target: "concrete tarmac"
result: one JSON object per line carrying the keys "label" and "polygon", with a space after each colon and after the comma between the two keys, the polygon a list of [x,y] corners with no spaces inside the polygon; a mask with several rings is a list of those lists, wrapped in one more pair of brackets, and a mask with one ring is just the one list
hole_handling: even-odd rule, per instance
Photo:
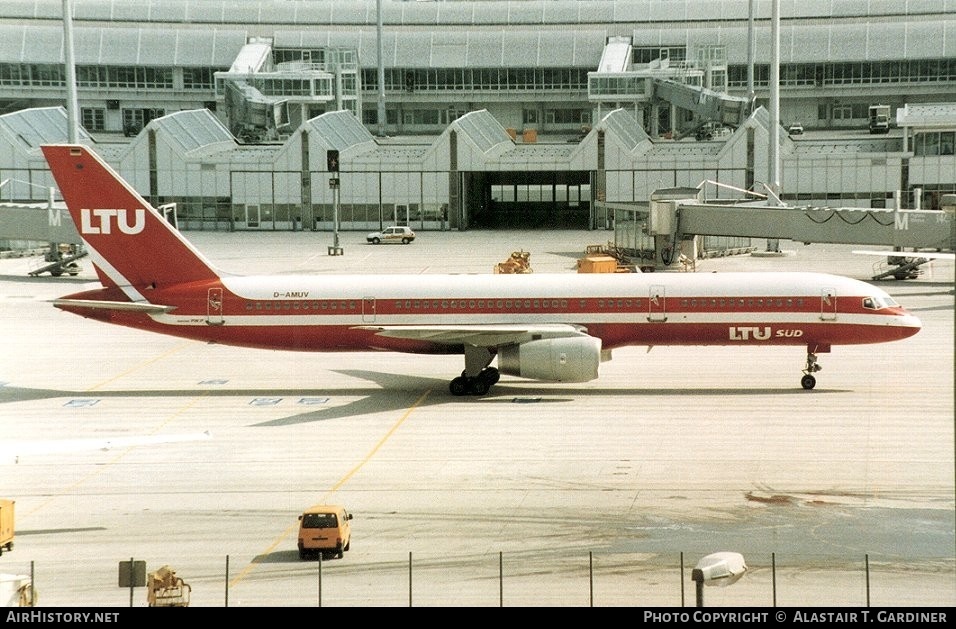
{"label": "concrete tarmac", "polygon": [[[749,571],[731,587],[704,588],[707,606],[950,607],[956,604],[956,535],[954,525],[954,263],[935,260],[917,280],[875,282],[923,320],[922,332],[906,340],[882,345],[838,347],[821,357],[817,388],[806,392],[798,385],[806,353],[800,348],[640,347],[617,350],[593,383],[545,384],[504,376],[487,397],[452,397],[446,383],[463,368],[463,358],[377,353],[297,353],[220,347],[106,325],[56,310],[49,302],[96,280],[89,261],[77,278],[27,277],[35,258],[0,259],[0,428],[4,444],[210,432],[207,440],[52,454],[23,454],[16,463],[0,462],[0,497],[16,499],[16,548],[0,557],[0,573],[34,574],[41,607],[143,607],[147,591],[118,587],[118,562],[142,559],[149,572],[167,564],[191,586],[191,606],[589,606],[673,607],[696,604],[691,570],[701,557],[722,550],[742,553]],[[185,233],[219,268],[239,273],[375,273],[387,283],[391,273],[488,273],[515,250],[530,251],[534,273],[573,273],[587,245],[607,243],[611,231],[423,232],[413,245],[366,245],[363,233],[340,233],[344,256],[329,256],[330,233]],[[802,270],[837,273],[868,281],[880,259],[851,254],[851,246],[781,243],[783,257],[738,256],[698,261],[696,272]],[[342,560],[300,561],[296,551],[296,515],[310,503],[341,502],[354,513],[352,546]]]}

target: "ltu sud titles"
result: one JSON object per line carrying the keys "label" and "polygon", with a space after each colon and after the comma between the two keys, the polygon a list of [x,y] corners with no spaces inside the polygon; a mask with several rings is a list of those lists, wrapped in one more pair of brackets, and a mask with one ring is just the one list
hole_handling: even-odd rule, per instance
{"label": "ltu sud titles", "polygon": [[643,621],[655,623],[720,622],[736,623],[743,622],[768,622],[772,620],[779,622],[848,622],[915,623],[924,622],[943,623],[947,622],[947,612],[902,612],[883,610],[864,610],[845,612],[823,612],[795,611],[789,612],[781,610],[770,612],[711,612],[705,611],[683,612],[658,612],[647,610],[643,612]]}
{"label": "ltu sud titles", "polygon": [[36,610],[29,611],[9,611],[5,616],[5,623],[51,623],[55,622],[78,623],[115,623],[119,621],[119,612],[51,612]]}

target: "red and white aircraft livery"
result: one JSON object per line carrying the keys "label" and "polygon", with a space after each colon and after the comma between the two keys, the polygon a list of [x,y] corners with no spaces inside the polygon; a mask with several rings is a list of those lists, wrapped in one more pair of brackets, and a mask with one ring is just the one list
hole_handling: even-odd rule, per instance
{"label": "red and white aircraft livery", "polygon": [[418,275],[381,277],[370,275],[328,276],[236,276],[218,271],[148,203],[89,148],[81,145],[48,145],[41,148],[93,261],[102,287],[54,300],[58,308],[105,322],[193,339],[244,347],[325,352],[378,350],[428,354],[464,354],[464,372],[449,383],[452,395],[484,395],[502,374],[550,382],[582,382],[597,379],[599,363],[616,347],[637,345],[781,345],[806,347],[807,359],[801,384],[806,389],[814,388],[818,354],[836,345],[880,343],[907,338],[919,332],[921,323],[881,290],[858,280],[816,273],[738,273]]}

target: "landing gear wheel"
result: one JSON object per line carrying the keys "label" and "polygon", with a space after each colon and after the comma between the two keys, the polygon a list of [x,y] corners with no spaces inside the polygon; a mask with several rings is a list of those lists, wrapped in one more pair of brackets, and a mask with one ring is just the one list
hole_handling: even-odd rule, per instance
{"label": "landing gear wheel", "polygon": [[496,368],[490,368],[483,371],[476,377],[470,377],[462,375],[453,379],[449,384],[449,390],[453,395],[458,396],[469,394],[479,396],[487,394],[490,389],[500,378],[500,374]]}
{"label": "landing gear wheel", "polygon": [[460,396],[465,395],[469,389],[469,383],[467,377],[461,376],[453,379],[449,384],[449,391],[453,394],[451,395]]}
{"label": "landing gear wheel", "polygon": [[485,395],[489,391],[491,384],[486,378],[480,376],[475,378],[471,384],[471,391],[473,395],[480,396]]}
{"label": "landing gear wheel", "polygon": [[808,351],[807,358],[807,362],[803,372],[805,374],[801,379],[801,385],[806,391],[815,388],[816,380],[812,374],[818,372],[822,369],[822,366],[817,363],[817,354]]}

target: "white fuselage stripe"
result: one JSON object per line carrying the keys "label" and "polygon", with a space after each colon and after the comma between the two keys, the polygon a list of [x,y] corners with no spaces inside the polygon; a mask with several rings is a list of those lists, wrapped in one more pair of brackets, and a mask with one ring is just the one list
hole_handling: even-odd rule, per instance
{"label": "white fuselage stripe", "polygon": [[[824,318],[820,313],[767,311],[759,312],[685,313],[676,311],[660,313],[567,312],[546,314],[494,313],[484,314],[438,314],[423,312],[395,315],[362,315],[361,311],[347,315],[327,314],[306,314],[299,312],[251,315],[226,315],[224,319],[229,326],[267,327],[276,326],[335,326],[352,327],[371,324],[389,326],[460,325],[488,325],[505,322],[511,325],[559,323],[572,323],[582,325],[663,323],[654,319],[666,317],[666,324],[744,324],[759,323],[797,325],[837,322],[842,324],[879,326],[894,325],[907,325],[901,321],[907,317],[892,315],[838,313],[835,317]],[[174,313],[151,315],[157,323],[176,326],[208,325],[203,318],[178,316]]]}

